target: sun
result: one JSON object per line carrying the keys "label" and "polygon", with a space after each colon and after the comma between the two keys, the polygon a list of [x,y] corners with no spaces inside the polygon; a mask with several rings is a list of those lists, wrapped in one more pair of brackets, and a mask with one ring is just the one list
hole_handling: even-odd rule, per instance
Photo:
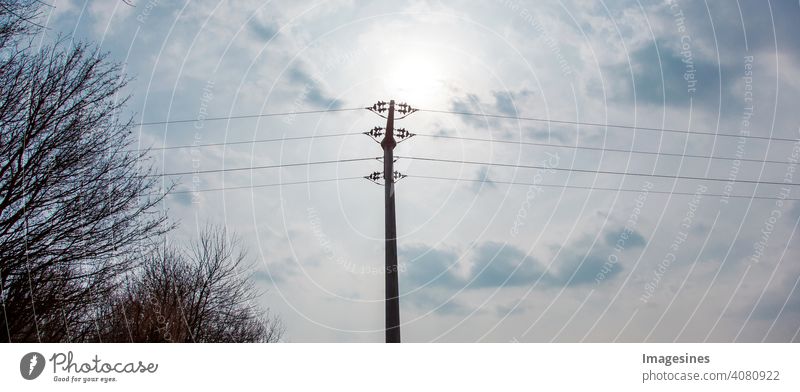
{"label": "sun", "polygon": [[444,70],[440,63],[430,56],[410,56],[388,67],[384,81],[384,86],[388,94],[398,101],[407,102],[415,106],[433,103],[442,93],[445,77]]}

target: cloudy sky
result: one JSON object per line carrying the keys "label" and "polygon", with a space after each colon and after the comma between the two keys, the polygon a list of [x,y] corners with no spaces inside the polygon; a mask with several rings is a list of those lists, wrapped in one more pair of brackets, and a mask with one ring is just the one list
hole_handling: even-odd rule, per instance
{"label": "cloudy sky", "polygon": [[[421,109],[396,125],[419,134],[398,146],[396,155],[456,161],[436,162],[400,158],[395,166],[407,176],[396,185],[403,341],[544,341],[720,341],[799,341],[800,324],[800,242],[798,236],[800,186],[795,186],[800,133],[800,34],[798,1],[445,1],[129,1],[53,0],[46,10],[47,36],[97,42],[131,76],[129,111],[135,122],[188,121],[135,127],[136,144],[144,148],[317,136],[321,137],[152,151],[151,160],[165,173],[378,157],[381,147],[364,135],[352,135],[386,123],[367,110],[222,120],[212,118],[314,110],[361,108],[391,98]],[[383,340],[383,189],[360,177],[382,168],[376,159],[338,163],[172,176],[178,185],[162,206],[182,226],[170,235],[170,241],[189,241],[204,224],[223,224],[243,237],[254,263],[264,306],[284,320],[287,341],[379,342]],[[481,114],[556,120],[552,122],[488,117]],[[595,126],[586,123],[634,126],[642,129]],[[435,110],[476,113],[469,117]]]}

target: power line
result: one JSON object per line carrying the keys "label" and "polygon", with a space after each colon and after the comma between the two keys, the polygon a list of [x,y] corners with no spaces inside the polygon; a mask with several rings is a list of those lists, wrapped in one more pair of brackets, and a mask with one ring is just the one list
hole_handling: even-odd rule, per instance
{"label": "power line", "polygon": [[710,178],[673,175],[641,173],[634,173],[610,171],[569,168],[560,168],[535,165],[523,165],[499,163],[458,160],[424,157],[396,156],[400,159],[404,159],[437,162],[466,164],[477,165],[507,167],[516,168],[537,169],[576,172],[595,174],[623,175],[628,176],[651,177],[674,179],[679,179],[705,181],[729,182],[740,183],[751,183],[761,185],[800,185],[800,184],[770,181]]}
{"label": "power line", "polygon": [[190,171],[182,172],[166,173],[147,175],[150,177],[163,177],[170,176],[191,175],[213,173],[238,171],[268,169],[289,167],[304,166],[352,162],[372,160],[379,160],[381,157],[369,157],[367,158],[356,158],[333,160],[306,162],[270,165],[243,167],[235,168],[215,169]]}
{"label": "power line", "polygon": [[457,111],[438,110],[428,109],[419,109],[419,111],[470,116],[474,116],[505,119],[510,119],[572,125],[580,125],[600,127],[605,127],[636,130],[665,132],[692,135],[706,135],[719,137],[745,138],[775,141],[798,142],[798,139],[748,135],[738,135],[727,133],[718,133],[696,130],[692,131],[666,128],[642,127],[637,126],[602,123],[573,121],[567,120],[557,120],[534,117],[527,117],[493,114],[487,114]]}
{"label": "power line", "polygon": [[247,141],[237,141],[213,143],[182,145],[148,148],[152,151],[171,150],[178,149],[195,148],[221,146],[267,143],[274,142],[290,141],[310,139],[327,138],[357,135],[362,135],[362,132],[353,132],[349,133],[342,133],[326,134],[305,136],[289,137],[265,139],[258,139]]}
{"label": "power line", "polygon": [[510,144],[516,144],[549,147],[588,150],[608,152],[614,152],[629,153],[647,155],[657,155],[696,158],[739,161],[765,163],[771,163],[786,164],[790,162],[763,159],[765,160],[747,158],[724,157],[709,155],[702,155],[675,153],[651,151],[631,150],[611,148],[583,146],[577,146],[557,144],[523,141],[518,141],[498,139],[492,139],[431,134],[421,134],[417,133],[416,136],[474,141]]}
{"label": "power line", "polygon": [[226,187],[193,190],[173,191],[167,194],[182,194],[195,193],[212,192],[233,190],[250,189],[274,187],[294,185],[309,184],[329,182],[344,181],[359,179],[363,180],[363,176],[359,176],[355,177],[348,177],[325,179],[319,179],[302,181],[275,183],[250,185]]}
{"label": "power line", "polygon": [[294,115],[315,114],[319,113],[342,112],[347,111],[364,110],[360,107],[358,108],[324,109],[320,110],[274,113],[270,113],[249,115],[227,116],[221,117],[199,118],[190,119],[172,120],[159,121],[136,123],[132,126],[141,126],[158,125],[182,123],[227,120],[243,119],[267,117]]}
{"label": "power line", "polygon": [[[538,186],[542,187],[561,188],[592,190],[626,192],[645,192],[640,189],[633,189],[606,187],[583,186],[563,184],[547,184],[527,183],[507,181],[472,179],[432,176],[407,175],[407,178],[416,178],[440,180],[446,180],[470,182],[488,183],[512,185]],[[728,195],[708,193],[704,193],[703,196],[718,197],[723,197],[753,199],[796,201],[800,201],[800,198],[785,198],[766,196],[734,195]],[[647,190],[647,193],[678,195],[685,195],[694,196],[696,193],[684,192],[661,191],[651,190]]]}
{"label": "power line", "polygon": [[[768,163],[785,164],[789,162],[775,160],[747,158],[725,157],[710,155],[702,155],[664,152],[620,149],[603,147],[579,146],[536,142],[481,138],[431,134],[417,133],[414,135],[424,137],[448,139],[506,144],[525,145],[560,148],[597,151],[604,152],[614,152],[646,155],[667,156],[723,160],[763,163]],[[328,138],[360,135],[364,132],[349,132],[347,133],[339,133],[277,138],[222,142],[215,143],[193,144],[149,148],[150,151],[156,151],[223,146],[254,144],[289,141]]]}
{"label": "power line", "polygon": [[[550,188],[559,188],[576,189],[596,191],[611,191],[629,193],[638,193],[644,191],[640,189],[634,189],[607,187],[589,186],[584,186],[565,184],[550,184],[532,183],[486,179],[472,179],[438,176],[416,175],[411,174],[405,177],[410,178],[429,179],[446,181],[469,182],[523,186],[534,186]],[[363,180],[364,176],[355,176],[336,178],[308,180],[302,181],[249,185],[191,190],[171,191],[167,195],[178,194],[201,193],[235,190],[253,189],[286,186],[342,181],[359,180]],[[778,200],[791,201],[800,201],[800,198],[783,198],[770,196],[746,195],[729,195],[710,193],[704,193],[704,196],[749,199]],[[696,194],[689,192],[669,191],[647,190],[647,193],[674,195],[694,196]]]}

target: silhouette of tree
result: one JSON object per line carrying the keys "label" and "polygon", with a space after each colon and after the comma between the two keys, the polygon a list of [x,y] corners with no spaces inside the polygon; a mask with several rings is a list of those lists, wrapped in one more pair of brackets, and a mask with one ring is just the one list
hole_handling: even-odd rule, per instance
{"label": "silhouette of tree", "polygon": [[188,252],[169,246],[159,247],[147,256],[142,267],[126,284],[106,309],[101,322],[103,332],[101,336],[101,341],[128,342],[277,342],[284,331],[278,319],[264,314],[254,302],[258,295],[253,285],[246,255],[239,238],[235,236],[228,237],[224,229],[217,227],[207,227]]}
{"label": "silhouette of tree", "polygon": [[84,341],[98,333],[94,321],[96,311],[117,287],[124,273],[136,267],[141,253],[146,252],[152,239],[170,229],[165,216],[152,209],[160,200],[157,178],[152,176],[152,168],[146,165],[145,152],[129,152],[132,120],[120,119],[120,113],[127,99],[121,92],[126,83],[119,66],[83,43],[71,46],[59,43],[32,50],[31,35],[38,28],[33,19],[38,13],[38,2],[0,0],[0,176],[0,293],[2,300],[0,311],[0,341]]}
{"label": "silhouette of tree", "polygon": [[39,5],[36,0],[0,0],[0,48],[6,48],[16,41],[41,27],[34,21],[39,15]]}
{"label": "silhouette of tree", "polygon": [[240,241],[234,237],[229,241],[223,229],[208,228],[189,252],[157,244],[173,226],[155,207],[165,195],[144,150],[136,152],[131,148],[132,120],[120,118],[128,97],[122,93],[127,83],[120,66],[89,45],[56,43],[33,50],[32,35],[41,28],[35,21],[42,2],[0,0],[0,300],[0,342],[74,342],[119,341],[154,342],[277,342],[283,331],[278,319],[260,311],[253,301],[257,293],[248,277]]}

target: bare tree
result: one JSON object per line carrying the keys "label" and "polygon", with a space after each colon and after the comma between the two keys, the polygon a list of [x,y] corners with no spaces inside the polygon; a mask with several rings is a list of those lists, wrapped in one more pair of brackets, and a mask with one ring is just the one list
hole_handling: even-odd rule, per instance
{"label": "bare tree", "polygon": [[265,312],[253,301],[259,296],[252,282],[247,256],[238,237],[234,236],[228,237],[223,228],[207,227],[188,252],[167,246],[158,248],[148,255],[140,271],[131,279],[106,310],[103,320],[102,341],[133,342],[277,342],[284,331],[279,320]]}
{"label": "bare tree", "polygon": [[36,31],[42,27],[35,21],[39,16],[40,2],[36,0],[0,0],[0,48],[4,48],[10,45],[10,42],[15,41],[31,32]]}
{"label": "bare tree", "polygon": [[34,51],[26,40],[38,8],[36,2],[0,0],[0,295],[2,299],[0,318],[0,341],[81,341],[94,339],[98,332],[94,314],[115,290],[126,272],[136,267],[139,255],[146,252],[152,240],[169,229],[165,216],[154,209],[159,200],[158,179],[146,163],[144,152],[130,152],[132,121],[119,118],[127,98],[121,93],[127,82],[119,67],[87,45],[68,46],[59,42]]}
{"label": "bare tree", "polygon": [[238,239],[227,237],[224,230],[208,228],[189,252],[163,245],[157,246],[162,235],[172,228],[164,215],[155,208],[165,192],[159,190],[159,178],[147,163],[146,151],[131,152],[131,120],[120,118],[128,97],[122,93],[127,83],[120,67],[85,43],[73,46],[57,43],[34,50],[31,44],[40,2],[0,0],[0,301],[0,342],[83,341],[278,342],[283,331],[279,320],[262,311],[253,302],[257,295],[245,265],[246,256]]}

